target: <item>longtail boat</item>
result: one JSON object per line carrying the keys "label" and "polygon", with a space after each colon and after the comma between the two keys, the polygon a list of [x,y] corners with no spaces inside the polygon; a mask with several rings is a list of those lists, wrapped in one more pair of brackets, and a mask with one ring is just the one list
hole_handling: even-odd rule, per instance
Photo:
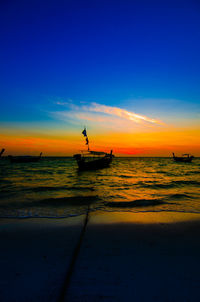
{"label": "longtail boat", "polygon": [[176,154],[173,153],[173,157],[174,161],[179,162],[186,162],[184,163],[188,162],[187,163],[192,161],[194,157],[193,155],[187,154],[183,154],[182,157],[178,157],[174,155]]}
{"label": "longtail boat", "polygon": [[11,163],[22,163],[37,162],[41,159],[42,153],[42,151],[39,156],[13,156],[9,155],[8,158],[10,159]]}
{"label": "longtail boat", "polygon": [[88,145],[88,150],[86,151],[81,151],[81,153],[79,154],[75,154],[74,157],[77,162],[79,170],[93,170],[109,167],[110,163],[111,163],[114,156],[111,149],[110,153],[103,152],[97,151],[91,151],[89,147],[89,141],[86,130],[85,128],[82,133],[86,138],[86,145]]}

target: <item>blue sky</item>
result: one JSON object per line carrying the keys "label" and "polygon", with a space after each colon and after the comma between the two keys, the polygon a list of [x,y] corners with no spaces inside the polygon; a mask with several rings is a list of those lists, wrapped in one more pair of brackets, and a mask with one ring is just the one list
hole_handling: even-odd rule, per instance
{"label": "blue sky", "polygon": [[122,108],[152,117],[166,119],[192,118],[197,119],[199,115],[200,91],[200,1],[194,1],[95,1],[36,1],[18,1],[1,1],[0,8],[0,39],[1,43],[0,54],[1,73],[0,78],[1,120],[7,125],[13,122],[49,122],[55,120],[49,112],[58,110],[55,103],[58,98],[67,102],[71,100],[79,106],[81,102],[95,103]]}

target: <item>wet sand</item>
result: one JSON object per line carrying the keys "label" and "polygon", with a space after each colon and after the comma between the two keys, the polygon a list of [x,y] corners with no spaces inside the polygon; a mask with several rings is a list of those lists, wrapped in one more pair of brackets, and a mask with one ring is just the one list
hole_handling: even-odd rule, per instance
{"label": "wet sand", "polygon": [[17,301],[21,302],[36,301],[57,301],[59,297],[64,280],[72,258],[77,241],[80,236],[84,221],[84,216],[58,220],[56,219],[2,219],[0,223],[0,238],[1,242],[0,257],[0,301],[4,302],[9,301]]}
{"label": "wet sand", "polygon": [[[79,251],[63,301],[182,301],[200,301],[199,285],[200,281],[200,263],[199,259],[200,251],[200,220],[198,214],[182,214],[170,212],[156,213],[106,213],[100,212],[90,214],[83,240]],[[1,241],[0,260],[1,269],[0,288],[0,301],[59,301],[60,293],[76,247],[79,240],[85,217],[81,216],[67,219],[2,219],[0,225],[0,237]]]}

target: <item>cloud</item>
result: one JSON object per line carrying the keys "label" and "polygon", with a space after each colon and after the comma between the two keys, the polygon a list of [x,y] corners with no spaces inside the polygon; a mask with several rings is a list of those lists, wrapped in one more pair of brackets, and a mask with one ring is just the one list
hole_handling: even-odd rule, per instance
{"label": "cloud", "polygon": [[58,105],[64,106],[70,108],[72,110],[79,110],[79,106],[78,106],[74,104],[73,104],[71,100],[67,101],[56,101],[55,104]]}
{"label": "cloud", "polygon": [[136,125],[144,127],[148,126],[149,127],[157,125],[165,125],[161,120],[155,119],[142,115],[136,113],[128,110],[117,107],[104,105],[96,103],[92,103],[86,104],[85,103],[81,104],[81,102],[77,105],[73,104],[72,101],[66,102],[59,101],[55,104],[65,107],[68,107],[68,110],[53,112],[53,116],[59,119],[69,121],[76,123],[82,120],[95,123],[106,123],[107,127],[113,128],[117,125],[117,128],[125,126],[126,127],[131,127],[131,125],[135,127]]}
{"label": "cloud", "polygon": [[152,123],[157,124],[165,124],[159,120],[155,119],[152,119],[142,115],[136,114],[137,113],[127,111],[127,110],[116,107],[113,107],[105,105],[101,105],[96,103],[92,103],[90,107],[85,107],[85,109],[87,109],[90,111],[95,112],[99,112],[114,116],[117,116],[137,123],[144,122]]}

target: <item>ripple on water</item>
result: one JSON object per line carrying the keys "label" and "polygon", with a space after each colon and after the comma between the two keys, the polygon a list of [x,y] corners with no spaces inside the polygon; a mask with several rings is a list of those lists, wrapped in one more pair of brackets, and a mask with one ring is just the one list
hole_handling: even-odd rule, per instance
{"label": "ripple on water", "polygon": [[0,207],[4,214],[9,216],[13,213],[20,215],[21,211],[40,217],[51,214],[64,217],[66,215],[82,213],[87,208],[88,204],[92,205],[92,210],[98,209],[126,211],[150,211],[188,211],[200,212],[200,181],[199,174],[200,160],[196,158],[192,164],[176,164],[171,159],[163,158],[115,158],[110,168],[97,171],[85,172],[78,173],[76,164],[72,158],[46,158],[42,161],[31,165],[12,165],[7,161],[0,162],[0,188],[1,192],[0,201]]}

